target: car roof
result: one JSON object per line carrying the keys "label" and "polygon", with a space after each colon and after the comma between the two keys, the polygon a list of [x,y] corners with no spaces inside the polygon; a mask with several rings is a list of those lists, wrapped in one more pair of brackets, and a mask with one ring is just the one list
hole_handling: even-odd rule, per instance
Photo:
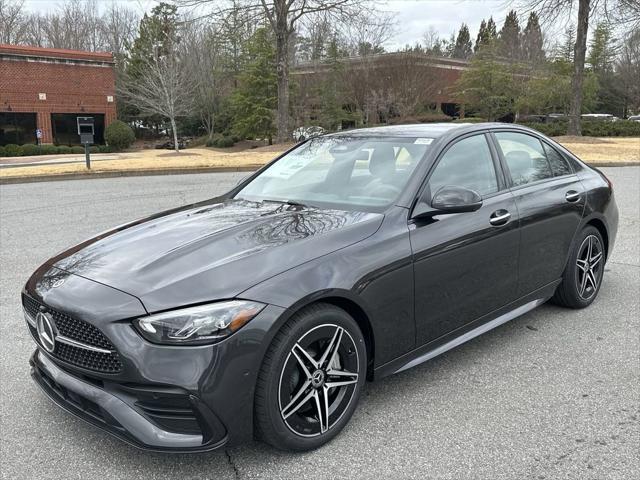
{"label": "car roof", "polygon": [[494,128],[502,128],[506,127],[526,130],[530,130],[519,125],[494,122],[474,123],[450,123],[436,123],[382,126],[341,131],[327,135],[325,136],[346,136],[350,137],[359,136],[365,137],[369,136],[406,137],[415,137],[438,138],[449,133],[466,131],[483,130]]}

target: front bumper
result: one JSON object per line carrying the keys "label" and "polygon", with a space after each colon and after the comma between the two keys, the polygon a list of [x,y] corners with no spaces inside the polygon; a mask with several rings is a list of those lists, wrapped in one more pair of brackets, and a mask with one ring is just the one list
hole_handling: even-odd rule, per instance
{"label": "front bumper", "polygon": [[144,340],[127,323],[117,322],[100,326],[108,333],[122,360],[124,369],[118,374],[101,374],[66,363],[46,352],[39,346],[30,359],[32,377],[45,394],[63,409],[132,445],[146,450],[180,452],[200,452],[245,442],[253,439],[253,403],[255,383],[264,354],[285,310],[274,306],[268,306],[259,315],[232,336],[217,344],[195,347],[182,347],[155,345]]}
{"label": "front bumper", "polygon": [[90,383],[72,375],[59,367],[38,349],[34,353],[30,360],[32,378],[48,397],[63,409],[84,420],[103,429],[127,443],[140,448],[159,451],[206,451],[223,446],[228,440],[226,429],[215,415],[192,394],[187,397],[201,425],[207,426],[202,433],[180,433],[162,429],[138,410],[135,405],[107,390],[102,382]]}

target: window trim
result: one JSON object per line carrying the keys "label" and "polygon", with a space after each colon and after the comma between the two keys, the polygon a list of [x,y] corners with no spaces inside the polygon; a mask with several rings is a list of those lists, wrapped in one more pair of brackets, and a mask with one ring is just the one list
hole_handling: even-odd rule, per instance
{"label": "window trim", "polygon": [[486,142],[489,150],[494,167],[498,190],[492,194],[482,195],[483,200],[492,198],[503,193],[509,189],[500,160],[497,156],[497,152],[490,137],[491,130],[481,130],[479,131],[472,131],[456,137],[452,139],[442,147],[426,173],[420,186],[417,191],[409,211],[411,215],[421,197],[427,192],[431,198],[431,193],[429,187],[429,180],[443,157],[454,145],[461,141],[473,136],[484,136]]}

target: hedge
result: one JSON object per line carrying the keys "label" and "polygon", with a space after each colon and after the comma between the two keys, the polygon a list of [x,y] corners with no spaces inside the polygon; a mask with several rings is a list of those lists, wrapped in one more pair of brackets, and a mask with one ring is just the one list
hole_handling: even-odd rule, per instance
{"label": "hedge", "polygon": [[[68,146],[44,145],[26,144],[21,146],[13,144],[9,144],[5,146],[0,146],[0,157],[32,156],[43,155],[66,154],[84,154],[84,146]],[[110,153],[114,151],[109,145],[94,145],[90,147],[90,153]]]}
{"label": "hedge", "polygon": [[[625,137],[640,136],[640,122],[622,120],[614,122],[587,120],[583,120],[581,123],[582,136],[605,137]],[[560,120],[547,123],[531,122],[523,122],[520,124],[529,127],[549,136],[561,136],[567,134],[568,124],[568,120]]]}

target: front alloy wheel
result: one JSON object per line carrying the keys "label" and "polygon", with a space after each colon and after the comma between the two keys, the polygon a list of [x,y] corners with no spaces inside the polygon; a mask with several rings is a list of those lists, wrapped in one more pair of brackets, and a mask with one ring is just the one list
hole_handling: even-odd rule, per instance
{"label": "front alloy wheel", "polygon": [[305,334],[295,343],[284,364],[279,383],[279,407],[282,418],[291,431],[301,436],[316,436],[324,433],[332,427],[344,414],[352,399],[359,377],[359,360],[356,345],[350,335],[344,328],[334,324],[325,324],[314,328]]}
{"label": "front alloy wheel", "polygon": [[354,411],[365,379],[367,362],[364,338],[355,320],[343,310],[331,304],[314,304],[300,311],[289,320],[276,335],[267,353],[258,377],[255,402],[255,422],[258,435],[264,440],[277,448],[302,451],[317,448],[331,439],[346,425]]}

